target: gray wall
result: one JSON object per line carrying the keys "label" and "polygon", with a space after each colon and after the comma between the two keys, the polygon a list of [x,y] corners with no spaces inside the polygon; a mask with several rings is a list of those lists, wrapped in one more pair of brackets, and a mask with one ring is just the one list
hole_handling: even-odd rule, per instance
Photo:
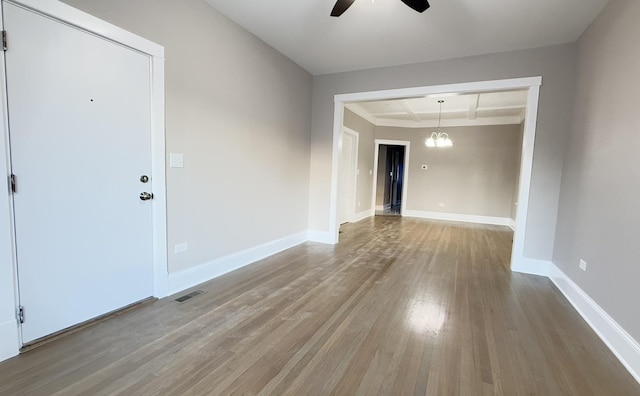
{"label": "gray wall", "polygon": [[[390,139],[410,141],[410,149],[406,205],[407,210],[509,218],[513,201],[513,191],[518,179],[517,170],[519,166],[521,149],[518,145],[521,133],[521,125],[503,125],[497,126],[455,127],[442,128],[454,142],[454,148],[427,148],[424,143],[434,130],[433,128],[408,128],[376,127],[376,139]],[[428,166],[427,170],[420,169],[423,164]]]}
{"label": "gray wall", "polygon": [[574,95],[575,43],[536,49],[478,56],[444,61],[318,76],[314,77],[311,148],[310,212],[309,221],[310,230],[329,231],[329,221],[334,95],[375,90],[535,76],[544,76],[541,91],[528,218],[525,243],[525,256],[550,261],[553,251],[557,208],[563,162],[562,157],[565,135],[570,127],[570,118],[566,115],[571,111]]}
{"label": "gray wall", "polygon": [[373,184],[374,138],[375,128],[373,124],[347,109],[345,109],[344,116],[344,126],[359,133],[358,154],[358,167],[359,173],[357,177],[356,194],[356,213],[358,213],[372,209],[372,194]]}
{"label": "gray wall", "polygon": [[[226,18],[202,0],[110,0],[65,0],[69,4],[164,46],[166,58],[166,129],[167,151],[184,153],[184,169],[167,169],[169,264],[170,272],[182,270],[210,260],[307,230],[309,174],[310,117],[312,78],[310,74],[251,34]],[[173,255],[173,245],[183,242],[189,242],[189,251]]]}
{"label": "gray wall", "polygon": [[[637,47],[640,36],[640,2],[633,0],[611,1],[603,12],[581,38],[578,45],[577,89],[572,131],[566,149],[558,222],[554,263],[584,290],[637,340],[640,340],[640,316],[637,309],[640,293],[637,282],[640,278],[640,244],[638,240],[640,189],[640,112],[638,108],[640,85],[640,52]],[[582,272],[578,267],[580,257],[588,262],[587,272]]]}

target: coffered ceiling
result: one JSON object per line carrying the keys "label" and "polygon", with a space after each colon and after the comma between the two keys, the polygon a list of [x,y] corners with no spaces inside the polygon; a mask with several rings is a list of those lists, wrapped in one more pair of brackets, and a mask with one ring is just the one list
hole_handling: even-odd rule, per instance
{"label": "coffered ceiling", "polygon": [[527,96],[527,91],[506,91],[459,95],[439,95],[426,97],[390,100],[362,102],[346,104],[345,107],[377,126],[392,126],[414,128],[437,127],[440,107],[439,100],[443,100],[441,126],[505,125],[510,124],[521,124],[524,120]]}

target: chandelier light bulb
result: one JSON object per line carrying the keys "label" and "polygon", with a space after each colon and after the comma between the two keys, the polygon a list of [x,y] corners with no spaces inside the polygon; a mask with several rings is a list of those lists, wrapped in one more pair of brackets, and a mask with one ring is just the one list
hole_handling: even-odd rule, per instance
{"label": "chandelier light bulb", "polygon": [[428,147],[436,147],[436,142],[432,136],[427,139],[426,138],[425,145]]}

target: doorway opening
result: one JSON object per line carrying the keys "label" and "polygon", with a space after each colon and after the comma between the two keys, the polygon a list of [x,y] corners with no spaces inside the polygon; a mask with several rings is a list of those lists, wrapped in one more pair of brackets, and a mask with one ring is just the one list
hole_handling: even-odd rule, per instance
{"label": "doorway opening", "polygon": [[[330,203],[330,234],[332,243],[338,243],[337,203],[338,163],[340,133],[344,125],[345,104],[391,100],[408,100],[427,97],[450,97],[458,95],[491,93],[513,91],[524,91],[526,98],[526,104],[522,110],[522,137],[519,175],[517,185],[514,232],[511,256],[511,270],[536,274],[536,262],[524,256],[525,232],[527,228],[529,197],[531,183],[534,147],[540,86],[542,85],[542,77],[512,79],[488,81],[386,90],[336,95],[334,111],[333,158]],[[401,214],[416,217],[419,213],[431,216],[435,213],[429,209],[415,210],[406,210],[407,200],[413,202],[407,194],[408,178],[402,179],[403,187],[401,198]],[[466,216],[465,221],[483,223],[490,217],[484,216]],[[376,209],[376,179],[374,179],[374,193],[372,209]],[[378,164],[378,144],[376,144],[375,169]],[[405,164],[410,164],[407,149]],[[477,110],[477,106],[472,106],[474,115]],[[403,171],[406,177],[408,165]],[[441,220],[452,220],[447,217]],[[423,165],[422,169],[428,169]]]}
{"label": "doorway opening", "polygon": [[390,141],[377,139],[375,142],[375,166],[374,181],[372,195],[372,200],[375,206],[375,215],[403,216],[406,200],[406,190],[408,179],[408,169],[405,165],[409,154],[410,141]]}
{"label": "doorway opening", "polygon": [[[401,205],[403,198],[402,191],[404,167],[404,158],[405,150],[404,146],[384,145],[380,145],[378,150],[382,153],[379,155],[377,183],[383,182],[382,196],[378,195],[376,198],[376,213],[381,206],[380,213],[375,214],[396,215],[401,215]],[[384,173],[379,172],[384,168]]]}

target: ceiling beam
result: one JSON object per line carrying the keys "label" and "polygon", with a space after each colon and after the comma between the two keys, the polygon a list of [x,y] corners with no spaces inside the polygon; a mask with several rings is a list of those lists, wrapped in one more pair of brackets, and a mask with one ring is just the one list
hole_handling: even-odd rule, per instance
{"label": "ceiling beam", "polygon": [[410,115],[413,120],[417,122],[421,122],[423,120],[415,112],[407,102],[406,100],[401,100],[398,102],[401,108],[409,115]]}
{"label": "ceiling beam", "polygon": [[[451,127],[479,126],[498,125],[517,125],[523,122],[522,116],[520,115],[493,117],[479,117],[474,120],[469,120],[465,118],[449,119],[442,121],[442,128]],[[437,120],[427,120],[419,122],[413,120],[403,119],[389,119],[377,118],[374,125],[388,127],[415,128],[437,128],[438,124]]]}
{"label": "ceiling beam", "polygon": [[468,119],[471,120],[475,120],[477,116],[477,112],[479,104],[480,95],[478,94],[474,94],[476,95],[469,95],[469,106]]}
{"label": "ceiling beam", "polygon": [[498,106],[488,106],[478,107],[478,111],[499,110],[507,110],[522,109],[526,109],[526,104],[522,104],[520,105],[512,105],[506,106],[508,105]]}
{"label": "ceiling beam", "polygon": [[[391,116],[407,115],[407,111],[392,111],[378,112],[374,114],[370,113],[363,107],[356,103],[349,103],[344,106],[366,118],[361,113],[365,114],[370,118],[377,118]],[[482,107],[478,106],[476,110],[476,118],[477,116],[477,112],[483,111],[500,110],[524,110],[527,105],[514,105],[510,106],[490,106]],[[437,118],[438,110],[436,109],[432,111],[417,111],[413,110],[413,113],[421,119],[428,118]],[[458,108],[442,109],[442,114],[464,113],[468,113],[469,109],[468,107],[462,107]]]}
{"label": "ceiling beam", "polygon": [[[372,117],[380,118],[378,117],[396,116],[407,115],[407,111],[388,111],[384,112],[379,112],[374,114],[370,114],[371,118]],[[420,117],[421,120],[425,118],[433,118],[437,119],[438,113],[437,109],[434,111],[412,111],[416,116]],[[457,109],[453,109],[445,110],[443,108],[442,114],[464,113],[468,112],[466,108],[461,108]],[[347,107],[350,108],[351,104],[348,104]]]}

